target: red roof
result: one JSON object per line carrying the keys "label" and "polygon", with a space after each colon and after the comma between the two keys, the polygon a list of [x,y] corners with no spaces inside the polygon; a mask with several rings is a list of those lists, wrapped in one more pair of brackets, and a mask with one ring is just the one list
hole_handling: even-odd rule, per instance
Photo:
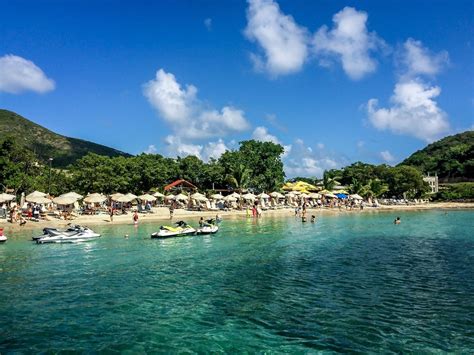
{"label": "red roof", "polygon": [[191,183],[183,179],[179,179],[168,185],[164,187],[164,190],[167,191],[177,186],[183,186],[194,189],[197,189],[197,187]]}

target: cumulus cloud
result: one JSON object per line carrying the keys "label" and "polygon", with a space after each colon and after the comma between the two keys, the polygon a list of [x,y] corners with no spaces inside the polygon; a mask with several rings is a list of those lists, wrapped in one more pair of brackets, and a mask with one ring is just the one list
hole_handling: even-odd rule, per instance
{"label": "cumulus cloud", "polygon": [[433,141],[441,135],[449,130],[449,124],[446,113],[438,107],[437,103],[434,99],[440,94],[441,90],[438,86],[429,86],[420,81],[410,80],[410,81],[397,83],[391,101],[394,105],[389,108],[377,108],[378,101],[375,99],[368,100],[368,109],[369,119],[373,126],[380,130],[389,130],[395,133],[410,135],[429,142]]}
{"label": "cumulus cloud", "polygon": [[146,154],[155,154],[157,153],[157,149],[155,145],[152,144],[147,147],[147,149],[143,152]]}
{"label": "cumulus cloud", "polygon": [[247,18],[248,22],[245,30],[245,34],[249,40],[256,42],[261,48],[263,54],[252,54],[252,59],[257,70],[268,72],[270,75],[275,76],[293,73],[301,70],[308,55],[307,38],[307,32],[305,28],[299,26],[292,17],[283,13],[277,3],[272,0],[248,0]]}
{"label": "cumulus cloud", "polygon": [[262,126],[260,126],[255,128],[252,135],[252,139],[264,142],[272,142],[276,144],[280,144],[280,142],[276,136],[272,135],[269,133],[267,128]]}
{"label": "cumulus cloud", "polygon": [[375,32],[369,32],[367,28],[367,22],[368,16],[366,12],[358,11],[351,7],[346,7],[333,16],[334,27],[330,30],[326,25],[322,26],[315,34],[313,40],[313,49],[315,53],[320,59],[320,64],[324,66],[328,65],[334,59],[340,60],[344,71],[351,79],[356,80],[360,79],[366,75],[375,71],[377,67],[377,61],[370,55],[385,46],[384,41],[378,37]]}
{"label": "cumulus cloud", "polygon": [[39,93],[45,93],[51,91],[55,88],[55,83],[52,79],[48,78],[42,70],[31,61],[15,55],[6,55],[0,58],[0,92],[5,92],[14,94],[18,94],[27,91],[33,91]]}
{"label": "cumulus cloud", "polygon": [[296,139],[288,155],[283,158],[285,174],[290,177],[299,176],[307,176],[322,177],[324,171],[326,170],[340,167],[347,163],[345,159],[327,151],[323,148],[319,149],[315,152],[300,139]]}
{"label": "cumulus cloud", "polygon": [[394,161],[395,159],[395,157],[387,150],[380,152],[380,156],[385,162],[389,163]]}
{"label": "cumulus cloud", "polygon": [[250,126],[242,110],[229,106],[225,106],[219,110],[205,107],[197,97],[197,88],[192,85],[181,86],[172,73],[167,73],[163,69],[159,69],[156,74],[156,78],[143,85],[143,92],[152,106],[156,109],[161,117],[170,124],[175,136],[182,138],[193,139],[205,139],[211,137],[222,136],[232,132],[241,132],[247,130]]}
{"label": "cumulus cloud", "polygon": [[439,73],[444,66],[449,63],[449,56],[447,51],[442,51],[438,53],[433,53],[428,49],[424,47],[420,41],[409,38],[403,45],[401,53],[399,53],[399,59],[403,68],[404,76],[412,77],[418,75],[426,75],[433,76]]}
{"label": "cumulus cloud", "polygon": [[170,135],[165,138],[165,142],[167,146],[167,151],[170,156],[178,156],[183,157],[191,155],[195,156],[202,160],[207,162],[211,158],[218,159],[223,153],[229,149],[222,139],[218,139],[217,141],[213,142],[209,142],[205,145],[189,143],[190,142],[183,142],[181,138],[177,136]]}

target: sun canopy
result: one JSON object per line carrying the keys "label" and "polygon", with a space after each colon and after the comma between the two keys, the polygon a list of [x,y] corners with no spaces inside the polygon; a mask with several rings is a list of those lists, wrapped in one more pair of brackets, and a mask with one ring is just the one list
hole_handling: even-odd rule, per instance
{"label": "sun canopy", "polygon": [[313,191],[317,191],[320,189],[316,186],[303,181],[298,181],[293,183],[289,182],[285,183],[283,187],[283,190],[288,191],[297,191],[306,192]]}
{"label": "sun canopy", "polygon": [[195,200],[200,201],[208,201],[208,199],[202,194],[198,192],[193,194],[190,197]]}
{"label": "sun canopy", "polygon": [[267,194],[263,192],[256,197],[258,197],[262,199],[268,199],[270,196]]}
{"label": "sun canopy", "polygon": [[76,197],[72,196],[61,196],[54,198],[53,201],[55,204],[62,205],[69,205],[74,204],[78,200]]}
{"label": "sun canopy", "polygon": [[49,199],[43,196],[35,196],[28,199],[27,200],[28,202],[40,204],[45,204],[53,202]]}
{"label": "sun canopy", "polygon": [[83,198],[83,196],[75,192],[70,192],[60,195],[62,197],[73,197],[77,199],[78,200]]}
{"label": "sun canopy", "polygon": [[309,196],[309,198],[316,199],[322,198],[320,197],[322,196],[318,193],[310,193]]}
{"label": "sun canopy", "polygon": [[165,195],[159,192],[155,192],[153,195],[154,197],[161,198],[165,197]]}
{"label": "sun canopy", "polygon": [[233,197],[237,199],[240,199],[240,195],[238,193],[234,192],[230,195]]}
{"label": "sun canopy", "polygon": [[337,196],[329,192],[330,193],[326,193],[322,194],[326,197],[331,198],[337,198]]}
{"label": "sun canopy", "polygon": [[346,194],[342,193],[339,193],[335,194],[337,198],[342,199],[347,199],[348,197]]}
{"label": "sun canopy", "polygon": [[125,195],[121,193],[115,193],[111,195],[110,194],[110,198],[115,201],[117,201],[117,199]]}
{"label": "sun canopy", "polygon": [[137,197],[136,195],[129,193],[125,195],[123,195],[113,200],[117,202],[128,203],[136,199]]}
{"label": "sun canopy", "polygon": [[93,193],[86,196],[83,201],[86,203],[101,203],[107,200],[107,197],[101,194],[97,193]]}
{"label": "sun canopy", "polygon": [[189,199],[189,197],[188,196],[181,193],[176,196],[176,200],[185,201]]}
{"label": "sun canopy", "polygon": [[350,198],[358,200],[363,200],[363,196],[362,198],[361,196],[357,194],[353,194],[349,196],[351,197]]}
{"label": "sun canopy", "polygon": [[7,202],[12,200],[16,198],[16,196],[15,195],[5,194],[7,193],[4,193],[0,194],[0,203]]}
{"label": "sun canopy", "polygon": [[278,192],[273,192],[269,194],[271,195],[270,196],[274,198],[284,198],[284,195]]}
{"label": "sun canopy", "polygon": [[224,200],[228,202],[233,202],[237,201],[237,198],[233,197],[235,196],[229,195],[225,197],[224,196]]}
{"label": "sun canopy", "polygon": [[211,198],[216,200],[220,200],[224,199],[224,196],[220,194],[213,194],[211,197]]}
{"label": "sun canopy", "polygon": [[156,201],[156,197],[153,196],[149,194],[144,194],[137,197],[142,201],[147,201],[151,202]]}
{"label": "sun canopy", "polygon": [[48,194],[42,192],[36,191],[34,191],[25,197],[26,201],[29,202],[36,202],[31,199],[33,199],[39,197],[44,197]]}
{"label": "sun canopy", "polygon": [[251,193],[246,193],[248,194],[244,194],[242,197],[243,199],[250,200],[254,200],[256,196],[255,195]]}
{"label": "sun canopy", "polygon": [[176,196],[172,194],[168,194],[170,195],[166,195],[165,198],[165,199],[170,200],[175,200],[176,198]]}

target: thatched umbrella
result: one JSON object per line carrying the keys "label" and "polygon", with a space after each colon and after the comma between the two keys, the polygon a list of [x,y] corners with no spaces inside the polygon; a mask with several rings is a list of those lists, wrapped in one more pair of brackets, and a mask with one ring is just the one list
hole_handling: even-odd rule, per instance
{"label": "thatched umbrella", "polygon": [[25,200],[32,203],[43,204],[51,203],[52,201],[49,199],[43,196],[34,196],[27,199]]}
{"label": "thatched umbrella", "polygon": [[154,197],[161,198],[165,197],[165,195],[159,192],[155,192],[153,195]]}
{"label": "thatched umbrella", "polygon": [[107,200],[107,197],[101,194],[97,193],[93,193],[86,196],[83,201],[86,203],[101,203]]}
{"label": "thatched umbrella", "polygon": [[151,202],[156,201],[157,198],[149,194],[145,194],[138,196],[139,199],[143,201]]}
{"label": "thatched umbrella", "polygon": [[55,198],[54,197],[53,201],[55,204],[62,205],[71,205],[77,202],[77,198],[72,196],[60,196]]}
{"label": "thatched umbrella", "polygon": [[16,197],[17,196],[4,193],[1,193],[0,196],[0,203],[7,202],[8,202],[16,198]]}
{"label": "thatched umbrella", "polygon": [[251,193],[246,193],[248,194],[244,194],[242,197],[243,199],[248,200],[255,200],[256,196],[255,195]]}
{"label": "thatched umbrella", "polygon": [[220,200],[224,199],[224,196],[218,193],[219,194],[213,194],[211,197],[211,198],[216,200]]}
{"label": "thatched umbrella", "polygon": [[188,196],[181,193],[176,196],[176,200],[186,201],[190,198]]}
{"label": "thatched umbrella", "polygon": [[75,192],[70,192],[66,193],[59,196],[69,197],[73,197],[77,199],[78,200],[83,198],[83,196]]}
{"label": "thatched umbrella", "polygon": [[33,200],[42,197],[44,198],[47,194],[42,192],[36,191],[33,192],[26,196],[26,198],[25,198],[27,202],[40,203]]}

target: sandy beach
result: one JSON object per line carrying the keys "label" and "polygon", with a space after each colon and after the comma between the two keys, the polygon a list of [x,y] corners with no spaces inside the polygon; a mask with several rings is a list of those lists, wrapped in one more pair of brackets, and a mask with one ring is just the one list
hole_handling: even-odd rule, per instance
{"label": "sandy beach", "polygon": [[[4,228],[6,235],[19,230],[34,229],[38,229],[46,227],[54,227],[61,228],[66,226],[70,223],[89,226],[100,225],[108,225],[112,224],[116,225],[133,224],[132,219],[133,213],[129,212],[128,214],[114,216],[113,221],[111,223],[108,214],[88,215],[81,215],[72,220],[65,220],[59,219],[49,216],[45,219],[38,222],[28,221],[25,225],[21,226],[7,222],[6,220],[0,220],[0,228]],[[433,209],[474,209],[474,203],[448,202],[441,202],[413,205],[385,205],[377,207],[366,207],[362,210],[358,209],[348,210],[349,209],[325,208],[308,209],[308,215],[315,214],[335,214],[360,213],[369,213],[387,211],[409,211]],[[184,219],[195,220],[201,217],[214,217],[217,213],[224,218],[242,218],[246,216],[246,211],[233,210],[229,211],[190,211],[182,209],[177,209],[174,211],[173,222]],[[159,224],[164,224],[169,223],[169,210],[165,207],[153,208],[153,213],[139,215],[139,222],[159,222]],[[269,216],[273,217],[294,215],[294,208],[283,208],[285,209],[263,211],[262,217]]]}

